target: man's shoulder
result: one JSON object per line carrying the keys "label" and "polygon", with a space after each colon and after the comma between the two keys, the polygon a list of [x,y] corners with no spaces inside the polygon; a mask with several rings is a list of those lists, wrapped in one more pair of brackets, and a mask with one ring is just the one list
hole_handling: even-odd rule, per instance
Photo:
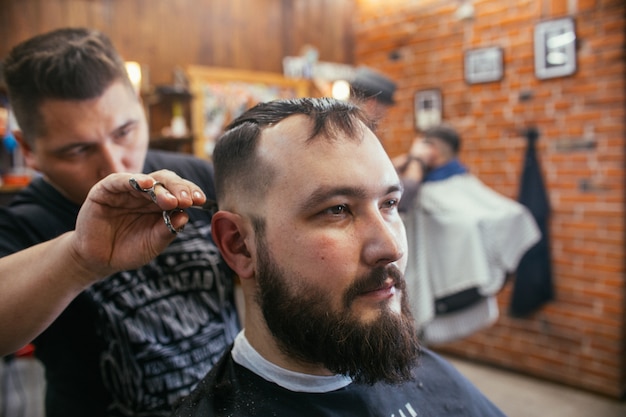
{"label": "man's shoulder", "polygon": [[220,406],[221,396],[220,391],[232,389],[234,362],[231,355],[232,344],[224,353],[219,361],[214,365],[206,376],[201,380],[193,391],[187,396],[180,399],[174,407],[173,417],[216,416],[221,415],[217,411]]}
{"label": "man's shoulder", "polygon": [[476,386],[472,383],[444,358],[432,351],[424,349],[421,357],[421,361],[415,373],[418,390],[423,397],[421,405],[437,415],[447,409],[446,415],[493,417],[506,417],[503,413],[480,392]]}
{"label": "man's shoulder", "polygon": [[247,368],[236,363],[233,359],[230,348],[190,395],[181,400],[175,410],[173,417],[218,416],[245,417],[274,415],[275,416],[288,416],[297,415],[305,417],[312,416],[324,416],[329,414],[316,414],[310,405],[310,396],[320,394],[313,394],[290,391],[264,379]]}

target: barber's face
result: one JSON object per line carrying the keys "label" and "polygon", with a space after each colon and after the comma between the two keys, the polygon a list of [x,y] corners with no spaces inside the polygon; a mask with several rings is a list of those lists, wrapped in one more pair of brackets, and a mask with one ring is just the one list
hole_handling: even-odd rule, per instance
{"label": "barber's face", "polygon": [[[397,203],[401,196],[400,183],[394,168],[377,138],[368,130],[361,143],[342,138],[329,142],[320,137],[305,145],[302,130],[302,116],[294,116],[265,131],[262,141],[262,154],[278,171],[270,189],[264,199],[265,230],[257,235],[257,279],[260,289],[258,299],[269,327],[283,349],[302,360],[325,364],[329,370],[367,379],[394,379],[393,371],[411,368],[405,365],[415,359],[417,344],[413,323],[404,298],[404,271],[406,264],[406,239],[404,227],[397,211]],[[373,363],[374,370],[363,369]]]}
{"label": "barber's face", "polygon": [[40,171],[51,184],[73,202],[81,204],[92,186],[107,175],[117,172],[142,172],[148,142],[147,125],[142,105],[133,91],[121,82],[115,82],[99,98],[79,101],[69,100],[45,100],[40,107],[46,131],[43,136],[35,138],[35,148],[26,150],[27,162],[31,168]]}

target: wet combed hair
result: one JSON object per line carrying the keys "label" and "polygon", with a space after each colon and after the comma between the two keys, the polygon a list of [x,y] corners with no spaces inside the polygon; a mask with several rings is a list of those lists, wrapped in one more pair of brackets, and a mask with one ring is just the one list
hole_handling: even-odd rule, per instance
{"label": "wet combed hair", "polygon": [[440,124],[442,125],[435,126],[428,129],[424,132],[424,137],[428,139],[438,139],[449,146],[451,150],[453,155],[457,155],[460,151],[461,141],[460,137],[456,130],[450,126],[445,124]]}
{"label": "wet combed hair", "polygon": [[131,88],[124,62],[115,49],[108,37],[99,31],[82,28],[64,28],[36,36],[14,47],[3,62],[3,72],[14,114],[27,141],[32,142],[37,135],[45,134],[45,129],[39,109],[42,102],[47,99],[74,100],[83,100],[97,98],[115,81],[122,80]]}
{"label": "wet combed hair", "polygon": [[276,124],[292,115],[305,115],[312,123],[310,129],[308,140],[322,137],[331,141],[341,134],[360,141],[364,133],[363,124],[372,130],[373,125],[364,112],[355,104],[328,98],[298,98],[300,99],[278,100],[258,104],[247,111],[227,126],[225,132],[217,142],[213,155],[218,202],[222,202],[225,195],[234,192],[257,196],[262,195],[270,186],[275,173],[272,167],[260,160],[256,151],[262,131],[268,126]]}

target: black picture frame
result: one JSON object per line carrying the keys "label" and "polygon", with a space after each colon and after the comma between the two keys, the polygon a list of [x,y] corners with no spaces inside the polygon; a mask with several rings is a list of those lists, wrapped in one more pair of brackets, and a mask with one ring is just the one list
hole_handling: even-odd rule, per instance
{"label": "black picture frame", "polygon": [[422,132],[431,127],[441,124],[443,111],[441,90],[437,88],[430,88],[428,89],[419,90],[415,93],[414,100],[414,113],[415,127],[418,132]]}
{"label": "black picture frame", "polygon": [[576,42],[576,31],[574,19],[569,17],[555,19],[541,22],[536,25],[534,29],[534,52],[535,74],[538,79],[546,79],[571,75],[575,73],[577,69]]}
{"label": "black picture frame", "polygon": [[495,46],[479,48],[466,51],[464,55],[464,73],[465,81],[469,84],[473,84],[486,83],[500,81],[504,75],[504,52],[502,47]]}

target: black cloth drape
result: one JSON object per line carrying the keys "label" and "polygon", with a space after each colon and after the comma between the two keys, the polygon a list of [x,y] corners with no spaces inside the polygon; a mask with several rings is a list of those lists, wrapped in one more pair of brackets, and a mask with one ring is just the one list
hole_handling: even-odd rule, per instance
{"label": "black cloth drape", "polygon": [[549,239],[548,223],[550,211],[549,201],[536,153],[535,144],[540,135],[536,129],[531,128],[525,133],[528,141],[521,181],[518,201],[528,208],[532,214],[542,234],[541,240],[532,247],[528,251],[522,258],[517,268],[511,300],[509,314],[515,317],[523,317],[529,315],[554,297]]}

